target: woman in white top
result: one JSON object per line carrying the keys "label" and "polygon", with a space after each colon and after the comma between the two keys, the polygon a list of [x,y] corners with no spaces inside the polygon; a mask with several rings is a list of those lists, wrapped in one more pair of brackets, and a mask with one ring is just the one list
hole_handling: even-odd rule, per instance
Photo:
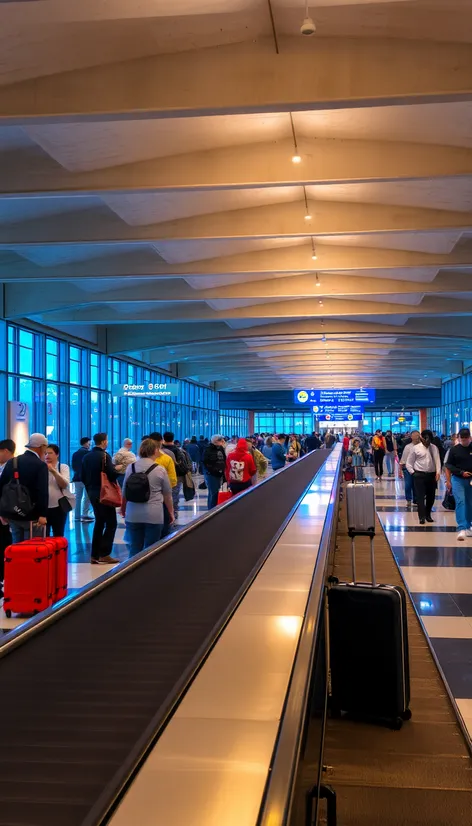
{"label": "woman in white top", "polygon": [[48,503],[46,535],[50,537],[51,533],[55,537],[63,537],[67,518],[67,509],[62,508],[59,500],[63,499],[68,488],[70,480],[70,471],[68,465],[64,464],[59,464],[59,447],[55,444],[49,444],[45,456],[45,461],[48,466],[49,474],[49,499]]}
{"label": "woman in white top", "polygon": [[406,465],[408,472],[412,474],[418,510],[419,523],[423,524],[434,521],[431,515],[432,508],[434,504],[437,485],[441,474],[441,464],[439,452],[436,446],[432,443],[433,435],[430,430],[423,430],[421,434],[421,440],[411,448],[407,458]]}

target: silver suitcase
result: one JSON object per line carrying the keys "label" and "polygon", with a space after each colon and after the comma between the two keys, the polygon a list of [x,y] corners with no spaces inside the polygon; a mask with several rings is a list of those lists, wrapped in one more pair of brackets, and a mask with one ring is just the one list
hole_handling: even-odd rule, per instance
{"label": "silver suitcase", "polygon": [[355,481],[347,484],[346,493],[348,532],[350,536],[363,535],[374,536],[375,532],[376,513],[374,488],[371,483],[362,481]]}

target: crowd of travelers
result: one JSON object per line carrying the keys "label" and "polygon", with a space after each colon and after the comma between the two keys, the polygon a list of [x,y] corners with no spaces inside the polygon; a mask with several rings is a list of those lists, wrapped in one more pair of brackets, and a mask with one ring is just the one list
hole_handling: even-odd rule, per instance
{"label": "crowd of travelers", "polygon": [[[0,560],[6,546],[29,537],[31,523],[45,535],[64,536],[68,515],[73,509],[76,522],[93,522],[90,564],[116,564],[113,547],[117,525],[117,512],[121,513],[126,525],[125,541],[132,556],[167,535],[177,525],[182,492],[186,502],[194,499],[196,486],[207,491],[207,503],[209,510],[217,505],[220,492],[237,495],[265,478],[269,469],[274,472],[314,450],[331,448],[342,441],[346,478],[363,478],[365,466],[372,465],[376,479],[389,478],[404,478],[406,505],[417,508],[419,523],[431,522],[437,486],[443,471],[451,502],[455,501],[459,541],[472,536],[472,442],[469,429],[463,428],[447,439],[427,429],[399,434],[387,432],[341,434],[332,432],[305,434],[256,434],[246,437],[215,435],[210,439],[193,436],[180,444],[171,432],[153,432],[143,437],[136,454],[128,437],[112,457],[108,451],[108,435],[103,433],[83,437],[71,458],[70,467],[60,461],[59,448],[40,433],[32,434],[23,454],[15,458],[16,446],[11,439],[0,440]],[[32,504],[27,518],[2,519],[1,504],[16,478]],[[110,489],[103,495],[104,485]]]}
{"label": "crowd of travelers", "polygon": [[[0,560],[7,545],[28,539],[34,525],[34,535],[64,537],[69,512],[73,511],[76,522],[93,522],[90,564],[114,564],[119,561],[113,554],[113,545],[118,524],[117,512],[121,513],[126,525],[125,540],[131,556],[167,535],[177,524],[182,491],[186,500],[191,501],[195,495],[195,476],[199,473],[203,478],[199,487],[208,491],[208,508],[216,507],[219,492],[225,488],[234,496],[265,478],[270,464],[275,471],[323,444],[318,434],[308,437],[262,434],[241,438],[235,435],[229,438],[218,434],[209,439],[203,437],[186,439],[181,445],[169,430],[163,434],[153,432],[143,437],[136,454],[131,439],[126,438],[112,457],[108,451],[108,436],[104,432],[82,438],[68,465],[60,461],[59,447],[40,433],[32,434],[22,454],[15,458],[16,444],[8,438],[0,442]],[[19,491],[29,505],[27,513],[17,509],[18,518],[2,518],[2,503],[17,496]]]}

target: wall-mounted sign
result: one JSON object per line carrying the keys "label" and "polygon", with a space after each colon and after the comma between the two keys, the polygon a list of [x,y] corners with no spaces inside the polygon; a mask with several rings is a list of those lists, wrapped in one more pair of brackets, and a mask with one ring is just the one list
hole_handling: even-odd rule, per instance
{"label": "wall-mounted sign", "polygon": [[12,401],[8,403],[9,426],[8,430],[10,438],[16,443],[16,454],[22,454],[29,439],[29,407],[27,403],[19,401]]}
{"label": "wall-mounted sign", "polygon": [[294,392],[294,400],[296,404],[371,404],[375,402],[375,389],[314,389],[310,390],[304,389],[296,389]]}
{"label": "wall-mounted sign", "polygon": [[328,413],[320,415],[316,414],[319,422],[337,422],[335,423],[343,422],[354,423],[360,421],[360,417],[351,413],[346,414],[333,414]]}
{"label": "wall-mounted sign", "polygon": [[325,416],[335,417],[339,417],[335,420],[358,421],[363,420],[364,416],[364,409],[363,405],[357,404],[339,405],[313,405],[312,410],[316,417],[316,418],[326,420]]}
{"label": "wall-mounted sign", "polygon": [[177,397],[179,392],[179,383],[146,383],[142,384],[123,384],[113,385],[111,394],[115,397],[142,397],[162,399],[169,399],[173,397]]}

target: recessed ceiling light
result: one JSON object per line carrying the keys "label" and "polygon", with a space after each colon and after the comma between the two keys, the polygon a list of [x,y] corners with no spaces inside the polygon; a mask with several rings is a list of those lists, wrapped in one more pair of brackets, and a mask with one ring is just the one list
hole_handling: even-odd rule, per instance
{"label": "recessed ceiling light", "polygon": [[295,153],[292,157],[292,161],[295,165],[296,164],[300,163],[302,159],[300,155],[296,154]]}

